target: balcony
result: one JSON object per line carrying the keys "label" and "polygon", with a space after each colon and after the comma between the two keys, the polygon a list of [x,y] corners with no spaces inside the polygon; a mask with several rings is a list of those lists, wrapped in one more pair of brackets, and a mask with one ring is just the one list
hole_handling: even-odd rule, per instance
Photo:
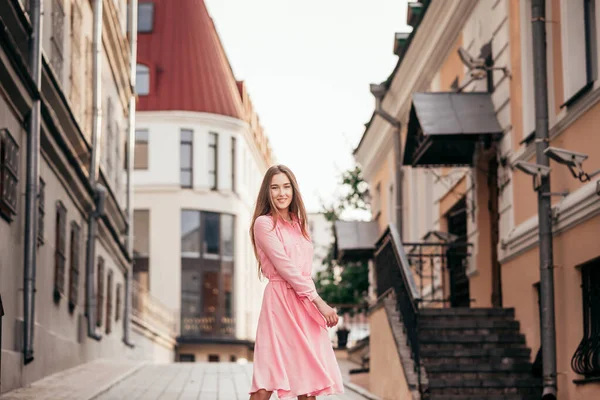
{"label": "balcony", "polygon": [[132,322],[140,328],[151,333],[156,336],[161,337],[169,342],[174,343],[177,330],[177,324],[176,313],[164,305],[150,294],[147,289],[134,280],[132,283]]}

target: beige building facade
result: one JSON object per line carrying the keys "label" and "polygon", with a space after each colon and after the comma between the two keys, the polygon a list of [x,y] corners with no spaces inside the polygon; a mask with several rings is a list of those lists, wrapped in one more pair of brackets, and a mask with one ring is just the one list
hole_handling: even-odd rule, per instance
{"label": "beige building facade", "polygon": [[[425,1],[409,6],[408,21],[415,28],[411,35],[397,35],[398,66],[383,84],[385,92],[380,107],[401,123],[400,134],[402,145],[402,240],[409,255],[412,248],[405,243],[424,243],[433,235],[448,238],[447,234],[457,235],[468,242],[468,256],[464,261],[463,281],[440,268],[437,278],[425,282],[422,292],[430,293],[436,291],[449,298],[453,295],[449,282],[458,279],[468,296],[461,306],[513,308],[533,361],[540,350],[539,266],[537,193],[532,186],[532,177],[513,167],[520,160],[535,163],[535,110],[531,15],[531,1],[503,0],[495,1],[453,0],[443,2]],[[562,195],[552,197],[558,395],[565,399],[589,399],[600,396],[600,384],[593,379],[600,371],[593,359],[599,350],[592,344],[597,338],[600,320],[592,305],[600,300],[597,296],[600,249],[596,236],[600,226],[598,176],[584,183],[572,176],[567,167],[551,161],[551,190]],[[592,1],[546,0],[546,19],[550,146],[587,154],[583,169],[590,174],[600,168],[600,144],[596,128],[600,120],[600,84],[598,80],[598,54],[600,10]],[[482,139],[468,155],[468,163],[453,162],[448,155],[453,151],[433,153],[420,144],[431,125],[425,126],[419,93],[434,94],[442,92],[469,95],[473,92],[486,92],[499,128],[491,140]],[[396,128],[375,112],[354,154],[374,195],[373,218],[377,220],[382,234],[390,223],[398,223],[394,210],[396,203],[394,136]],[[462,53],[497,68],[481,75],[458,55]],[[372,373],[377,376],[376,350],[371,342]],[[444,114],[433,113],[433,118],[444,122]],[[380,323],[378,314],[374,311],[372,323]]]}
{"label": "beige building facade", "polygon": [[[30,72],[32,63],[28,47],[34,38],[32,1],[0,1],[0,175],[0,249],[1,359],[0,392],[4,393],[29,384],[51,374],[100,358],[131,358],[153,360],[172,360],[174,345],[173,329],[164,326],[168,319],[147,319],[150,311],[156,313],[160,305],[130,285],[132,255],[128,249],[128,202],[126,157],[134,108],[130,60],[135,36],[126,33],[129,2],[122,0],[94,1],[55,0],[45,1],[41,22],[41,82],[39,88]],[[41,110],[38,148],[27,144],[36,120],[29,119],[38,98]],[[26,199],[31,193],[35,202],[32,225],[26,224]],[[30,233],[34,239],[35,260],[25,260],[26,238]],[[38,183],[33,191],[26,181],[30,173]],[[36,158],[39,169],[27,167],[32,157]],[[94,26],[99,28],[100,36],[94,36]]]}

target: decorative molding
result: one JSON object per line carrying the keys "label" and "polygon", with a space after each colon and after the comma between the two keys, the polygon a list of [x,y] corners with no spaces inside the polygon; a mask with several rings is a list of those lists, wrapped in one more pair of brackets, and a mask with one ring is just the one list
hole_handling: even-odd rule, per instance
{"label": "decorative molding", "polygon": [[[553,220],[553,237],[600,214],[600,201],[597,191],[598,180],[589,182],[568,196],[558,204],[552,208]],[[535,215],[522,223],[510,232],[507,238],[501,240],[499,252],[499,257],[502,264],[506,263],[538,245],[539,240],[538,227],[538,216]]]}
{"label": "decorative molding", "polygon": [[[597,104],[600,100],[600,86],[595,88],[588,94],[573,104],[559,121],[551,127],[549,134],[549,140],[551,141],[556,139],[565,131],[584,114]],[[535,154],[536,149],[535,142],[533,141],[527,145],[524,144],[515,152],[510,155],[510,161],[511,165],[520,160],[526,161],[532,158]]]}

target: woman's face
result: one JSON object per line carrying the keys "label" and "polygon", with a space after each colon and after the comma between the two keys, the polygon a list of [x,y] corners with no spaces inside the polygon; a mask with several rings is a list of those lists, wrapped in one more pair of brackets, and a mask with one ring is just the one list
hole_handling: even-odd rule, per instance
{"label": "woman's face", "polygon": [[289,179],[286,174],[280,173],[273,176],[271,181],[270,188],[270,193],[274,203],[279,210],[283,210],[287,209],[290,205],[292,201],[293,197],[293,189]]}

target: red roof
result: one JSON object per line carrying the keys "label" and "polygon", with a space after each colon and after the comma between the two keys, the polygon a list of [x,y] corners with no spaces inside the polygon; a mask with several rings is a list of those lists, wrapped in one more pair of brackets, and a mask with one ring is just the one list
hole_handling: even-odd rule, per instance
{"label": "red roof", "polygon": [[[203,0],[154,0],[154,16],[152,33],[138,33],[138,63],[150,68],[150,89],[148,95],[140,96],[137,109],[141,111],[174,110],[206,112],[244,119],[244,115],[239,88],[213,22]],[[139,3],[148,3],[143,0]]]}

